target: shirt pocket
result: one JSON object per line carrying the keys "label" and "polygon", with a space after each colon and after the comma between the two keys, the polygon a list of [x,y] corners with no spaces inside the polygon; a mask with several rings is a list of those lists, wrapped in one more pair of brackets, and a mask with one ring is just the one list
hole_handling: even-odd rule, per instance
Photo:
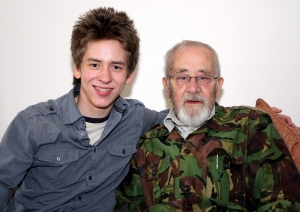
{"label": "shirt pocket", "polygon": [[113,167],[114,169],[122,167],[123,170],[127,163],[128,164],[133,154],[136,153],[137,149],[136,150],[136,145],[129,144],[127,145],[119,145],[109,146],[108,148],[109,154],[108,161],[108,165],[107,167],[108,169]]}
{"label": "shirt pocket", "polygon": [[78,150],[73,148],[54,148],[48,147],[50,148],[45,148],[38,150],[35,157],[36,157],[34,166],[36,167],[37,171],[44,179],[48,181],[54,185],[59,185],[63,184],[71,179],[75,174],[76,161],[78,160]]}

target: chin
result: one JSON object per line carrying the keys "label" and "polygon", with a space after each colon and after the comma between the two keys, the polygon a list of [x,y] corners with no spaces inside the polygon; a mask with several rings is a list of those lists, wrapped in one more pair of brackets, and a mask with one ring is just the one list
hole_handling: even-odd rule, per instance
{"label": "chin", "polygon": [[205,106],[201,104],[202,105],[198,104],[193,104],[195,105],[189,105],[184,108],[184,110],[187,115],[193,116],[197,115],[196,116],[200,114],[204,111],[204,108]]}

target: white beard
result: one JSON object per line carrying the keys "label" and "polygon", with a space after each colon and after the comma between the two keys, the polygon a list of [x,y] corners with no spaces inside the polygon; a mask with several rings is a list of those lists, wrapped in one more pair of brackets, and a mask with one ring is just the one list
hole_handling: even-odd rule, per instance
{"label": "white beard", "polygon": [[186,95],[182,98],[182,102],[184,102],[188,100],[201,101],[203,102],[203,106],[197,105],[191,105],[189,109],[189,110],[193,112],[188,113],[185,109],[184,107],[179,108],[179,110],[175,110],[176,115],[183,125],[190,127],[196,128],[202,125],[210,116],[213,108],[213,104],[209,105],[207,105],[206,99],[200,95],[199,94],[197,95]]}

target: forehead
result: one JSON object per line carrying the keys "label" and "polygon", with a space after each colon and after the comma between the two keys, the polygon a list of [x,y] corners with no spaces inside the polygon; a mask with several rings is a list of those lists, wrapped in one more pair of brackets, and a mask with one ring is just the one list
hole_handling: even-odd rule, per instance
{"label": "forehead", "polygon": [[185,70],[188,72],[198,72],[203,71],[207,73],[212,74],[213,70],[213,56],[211,52],[207,48],[200,46],[187,46],[177,49],[174,53],[173,62],[173,66],[172,71],[176,72],[180,70]]}
{"label": "forehead", "polygon": [[100,40],[96,41],[89,41],[87,44],[86,48],[85,55],[92,54],[107,56],[112,55],[110,56],[114,56],[118,58],[127,58],[127,53],[124,49],[120,42],[116,40]]}

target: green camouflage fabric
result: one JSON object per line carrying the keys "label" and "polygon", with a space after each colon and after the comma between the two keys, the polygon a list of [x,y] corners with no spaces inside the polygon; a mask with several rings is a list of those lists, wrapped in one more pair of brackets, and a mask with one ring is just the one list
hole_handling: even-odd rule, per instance
{"label": "green camouflage fabric", "polygon": [[131,163],[131,171],[117,192],[117,207],[128,206],[129,211],[172,212],[183,211],[266,211],[300,211],[300,176],[285,144],[278,132],[274,127],[269,115],[262,111],[251,107],[223,107],[216,104],[216,114],[206,124],[195,131],[184,140],[175,128],[170,134],[164,126],[156,127],[142,136],[137,146],[137,152],[133,157]]}

